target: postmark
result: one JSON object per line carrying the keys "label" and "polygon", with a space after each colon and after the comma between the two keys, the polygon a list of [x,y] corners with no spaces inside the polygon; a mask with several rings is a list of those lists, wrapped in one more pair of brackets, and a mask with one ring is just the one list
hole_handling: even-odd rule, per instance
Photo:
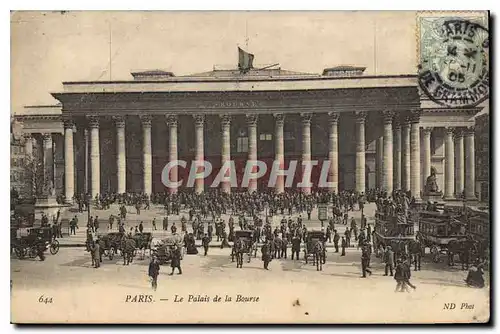
{"label": "postmark", "polygon": [[450,17],[420,17],[419,22],[419,55],[418,78],[420,87],[427,96],[436,103],[450,107],[474,107],[489,97],[489,35],[482,19]]}

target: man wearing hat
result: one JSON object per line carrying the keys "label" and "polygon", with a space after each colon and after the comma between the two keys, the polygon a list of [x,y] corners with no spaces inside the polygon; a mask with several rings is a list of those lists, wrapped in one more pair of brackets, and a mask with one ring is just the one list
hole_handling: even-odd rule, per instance
{"label": "man wearing hat", "polygon": [[394,262],[394,253],[392,250],[391,246],[387,246],[385,251],[384,254],[385,272],[384,276],[386,276],[388,275],[388,271],[390,271],[390,276],[393,276]]}
{"label": "man wearing hat", "polygon": [[148,276],[151,277],[151,282],[153,290],[156,291],[157,287],[157,278],[159,274],[160,266],[156,257],[155,255],[149,265]]}
{"label": "man wearing hat", "polygon": [[172,253],[171,264],[172,272],[168,275],[172,275],[174,274],[174,270],[177,268],[179,272],[177,273],[180,275],[182,274],[181,263],[181,255],[179,246],[175,244],[172,248]]}

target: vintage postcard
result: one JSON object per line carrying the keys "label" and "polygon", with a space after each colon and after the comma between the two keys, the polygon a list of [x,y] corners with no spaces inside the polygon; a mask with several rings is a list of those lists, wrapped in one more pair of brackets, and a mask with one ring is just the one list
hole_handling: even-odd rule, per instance
{"label": "vintage postcard", "polygon": [[232,324],[259,323],[482,323],[490,321],[490,232],[489,13],[484,11],[372,12],[178,12],[20,11],[11,13],[11,312],[12,323],[221,323]]}

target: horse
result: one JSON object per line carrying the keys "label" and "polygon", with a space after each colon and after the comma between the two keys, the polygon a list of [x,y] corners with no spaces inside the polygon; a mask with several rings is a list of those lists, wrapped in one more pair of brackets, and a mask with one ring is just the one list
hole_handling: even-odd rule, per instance
{"label": "horse", "polygon": [[314,245],[313,252],[313,265],[316,264],[317,270],[318,271],[322,271],[322,266],[326,261],[326,257],[325,250],[323,244],[320,240],[317,240]]}
{"label": "horse", "polygon": [[121,244],[121,248],[123,256],[124,262],[123,266],[124,265],[128,265],[132,262],[134,255],[134,254],[136,247],[136,241],[132,238],[124,236],[122,239]]}
{"label": "horse", "polygon": [[151,248],[152,233],[139,233],[134,235],[133,239],[135,240],[137,247],[138,251],[139,249],[141,254],[140,258],[142,261],[145,257],[145,253],[148,248],[150,250],[150,254],[151,256],[151,252],[150,248]]}
{"label": "horse", "polygon": [[420,271],[421,269],[421,259],[424,253],[424,248],[420,241],[416,240],[410,240],[408,244],[408,249],[410,257],[410,262],[409,264],[411,268],[412,261],[414,264],[414,270],[416,271]]}
{"label": "horse", "polygon": [[244,245],[244,241],[240,239],[238,239],[234,242],[233,249],[233,253],[236,258],[237,264],[237,268],[242,268],[243,262]]}

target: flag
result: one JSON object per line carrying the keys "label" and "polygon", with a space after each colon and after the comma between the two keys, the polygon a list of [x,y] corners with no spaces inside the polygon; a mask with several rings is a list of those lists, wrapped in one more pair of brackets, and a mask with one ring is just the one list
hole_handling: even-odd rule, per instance
{"label": "flag", "polygon": [[239,56],[238,67],[241,72],[244,73],[248,72],[252,67],[253,69],[253,63],[254,55],[247,52],[238,47],[238,52]]}

